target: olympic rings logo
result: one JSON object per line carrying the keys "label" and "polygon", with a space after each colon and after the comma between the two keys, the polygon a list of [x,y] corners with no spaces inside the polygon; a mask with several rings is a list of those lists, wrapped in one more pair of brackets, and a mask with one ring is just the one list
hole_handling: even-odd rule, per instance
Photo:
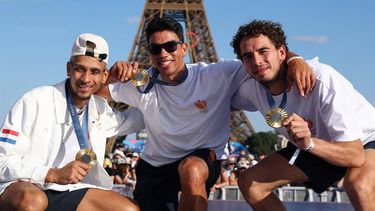
{"label": "olympic rings logo", "polygon": [[196,33],[189,31],[187,33],[186,31],[186,35],[188,42],[188,48],[192,48],[191,49],[195,47],[198,43],[199,42],[199,38]]}

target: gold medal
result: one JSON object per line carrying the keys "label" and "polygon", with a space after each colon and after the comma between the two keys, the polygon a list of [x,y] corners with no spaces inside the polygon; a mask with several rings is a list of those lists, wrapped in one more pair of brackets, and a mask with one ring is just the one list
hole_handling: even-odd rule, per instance
{"label": "gold medal", "polygon": [[282,124],[283,120],[287,118],[288,114],[286,111],[280,108],[273,108],[267,112],[265,118],[268,125],[274,128],[278,128],[282,127]]}
{"label": "gold medal", "polygon": [[76,154],[76,155],[75,159],[82,162],[90,165],[93,166],[95,165],[97,158],[96,154],[95,153],[92,149],[86,148],[81,150]]}
{"label": "gold medal", "polygon": [[144,86],[147,82],[148,84],[149,78],[148,72],[144,69],[143,69],[134,76],[132,77],[131,82],[133,85],[138,87],[140,86]]}

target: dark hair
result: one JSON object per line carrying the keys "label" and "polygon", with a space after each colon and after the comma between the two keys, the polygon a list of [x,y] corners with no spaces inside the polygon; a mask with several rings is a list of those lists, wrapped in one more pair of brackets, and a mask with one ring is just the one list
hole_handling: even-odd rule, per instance
{"label": "dark hair", "polygon": [[168,30],[173,32],[177,34],[180,40],[180,41],[184,42],[183,30],[182,26],[179,22],[172,18],[166,17],[162,17],[164,18],[156,18],[151,20],[147,26],[146,29],[147,42],[149,43],[150,38],[153,33],[161,31]]}
{"label": "dark hair", "polygon": [[282,45],[285,45],[286,49],[287,53],[288,52],[288,48],[286,40],[286,37],[282,28],[281,24],[275,22],[263,20],[253,20],[253,21],[247,24],[240,26],[236,34],[233,38],[232,42],[229,44],[233,47],[234,51],[234,52],[237,56],[237,58],[241,59],[240,44],[241,40],[244,38],[250,38],[257,37],[261,35],[267,36],[272,42],[278,50]]}

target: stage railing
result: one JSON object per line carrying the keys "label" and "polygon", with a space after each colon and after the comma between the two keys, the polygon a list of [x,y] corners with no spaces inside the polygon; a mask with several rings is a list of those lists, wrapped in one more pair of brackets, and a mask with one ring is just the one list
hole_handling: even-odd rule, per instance
{"label": "stage railing", "polygon": [[[321,202],[349,202],[348,198],[345,191],[340,188],[330,188],[326,191],[320,194],[316,193],[311,189],[301,186],[284,186],[274,190],[274,193],[278,196],[281,201],[298,201]],[[243,197],[238,187],[239,186],[227,186],[210,193],[210,199],[231,200],[243,200]]]}
{"label": "stage railing", "polygon": [[[335,202],[339,203],[344,202],[349,202],[348,198],[345,191],[340,188],[330,188],[326,191],[320,194],[315,193],[313,190],[302,186],[284,186],[274,190],[274,193],[278,196],[281,201],[289,201],[294,202],[298,201],[319,202]],[[244,199],[238,187],[239,186],[225,186],[215,191],[210,193],[209,199],[216,200],[244,200]],[[112,190],[132,198],[133,196],[133,189],[125,185],[115,184]]]}

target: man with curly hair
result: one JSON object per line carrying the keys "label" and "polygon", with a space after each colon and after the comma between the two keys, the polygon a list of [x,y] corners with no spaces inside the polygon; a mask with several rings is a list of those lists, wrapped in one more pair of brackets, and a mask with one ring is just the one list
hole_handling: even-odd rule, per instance
{"label": "man with curly hair", "polygon": [[316,84],[311,92],[306,98],[300,97],[295,89],[287,90],[286,85],[288,64],[290,60],[285,59],[288,49],[285,36],[280,24],[271,21],[255,20],[240,27],[231,44],[236,54],[242,61],[247,71],[255,80],[248,80],[242,84],[231,105],[250,111],[260,111],[270,125],[276,128],[276,131],[290,140],[287,147],[268,156],[253,167],[248,169],[240,175],[238,183],[246,201],[256,210],[281,210],[285,209],[282,203],[272,191],[274,188],[291,183],[304,183],[315,191],[321,193],[344,176],[344,186],[353,205],[356,210],[375,210],[374,197],[375,184],[372,180],[375,176],[375,109],[366,99],[353,88],[352,84],[333,68],[325,64],[320,63],[317,58],[307,62],[316,74]]}

